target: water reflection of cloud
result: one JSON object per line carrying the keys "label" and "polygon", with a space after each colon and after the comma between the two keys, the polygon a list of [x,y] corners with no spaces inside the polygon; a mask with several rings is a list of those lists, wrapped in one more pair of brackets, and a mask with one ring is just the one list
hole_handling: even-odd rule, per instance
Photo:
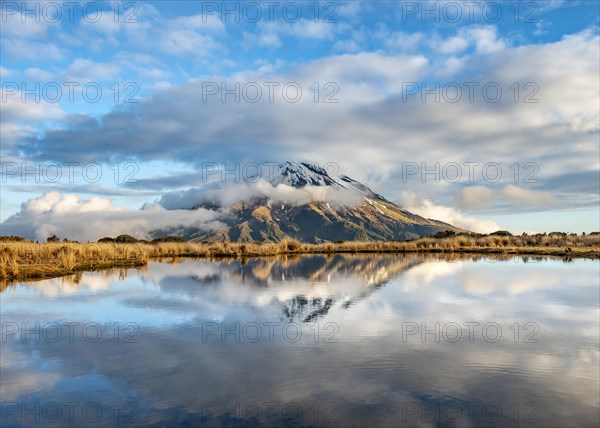
{"label": "water reflection of cloud", "polygon": [[[99,346],[79,341],[72,344],[12,343],[1,352],[3,400],[29,400],[37,390],[57,401],[75,399],[78,387],[87,386],[92,372],[108,383],[103,391],[110,390],[118,397],[134,396],[139,402],[144,424],[197,423],[206,402],[241,403],[273,401],[302,403],[304,410],[315,402],[335,401],[339,426],[397,426],[402,417],[402,403],[439,404],[445,400],[498,402],[509,416],[511,403],[535,402],[539,407],[539,425],[589,425],[598,420],[599,365],[597,287],[597,264],[580,261],[564,267],[559,261],[534,264],[506,263],[435,262],[418,256],[390,260],[387,265],[367,259],[290,261],[249,264],[188,261],[176,265],[151,264],[147,271],[123,280],[101,279],[110,287],[87,285],[81,294],[94,296],[99,304],[86,300],[69,316],[86,318],[92,312],[112,307],[117,313],[142,311],[154,319],[141,324],[138,344],[104,343]],[[202,342],[202,322],[213,319],[223,321],[279,320],[280,310],[299,296],[318,299],[334,298],[335,303],[319,323],[334,322],[339,326],[338,343],[315,343],[308,337],[295,344],[278,339],[273,343]],[[421,340],[402,341],[402,323],[462,322],[498,322],[503,330],[502,340],[491,344],[478,335],[473,343]],[[14,298],[21,299],[20,311],[33,320],[43,311],[59,312],[73,303],[72,294],[64,294],[65,299],[48,300],[37,290],[24,287],[2,305],[3,316],[13,310]],[[539,325],[538,343],[515,343],[510,326],[531,321]],[[471,424],[464,420],[466,426],[487,425],[481,418]],[[375,286],[368,284],[372,278],[385,278]],[[69,379],[71,388],[61,387],[63,379]],[[86,273],[79,284],[86,284]]]}

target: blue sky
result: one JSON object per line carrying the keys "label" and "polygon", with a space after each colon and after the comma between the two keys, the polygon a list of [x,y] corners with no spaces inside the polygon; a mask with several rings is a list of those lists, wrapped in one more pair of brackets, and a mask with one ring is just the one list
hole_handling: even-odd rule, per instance
{"label": "blue sky", "polygon": [[209,165],[241,169],[252,162],[305,161],[334,165],[335,171],[355,178],[407,209],[476,230],[551,231],[589,232],[600,229],[599,194],[600,51],[599,26],[600,3],[596,1],[471,1],[319,2],[202,2],[198,1],[106,2],[1,2],[2,157],[1,220],[17,215],[21,222],[49,211],[51,215],[29,232],[40,237],[51,230],[70,236],[63,215],[100,209],[134,216],[141,207],[152,207],[164,194],[210,185],[201,178]]}

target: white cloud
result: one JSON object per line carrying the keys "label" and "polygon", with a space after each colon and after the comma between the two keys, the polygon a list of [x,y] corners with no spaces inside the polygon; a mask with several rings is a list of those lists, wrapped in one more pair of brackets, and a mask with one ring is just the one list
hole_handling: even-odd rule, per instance
{"label": "white cloud", "polygon": [[5,37],[3,35],[1,43],[4,55],[11,59],[24,60],[39,60],[39,58],[44,58],[47,60],[59,60],[65,57],[65,51],[51,42],[37,42],[30,40],[26,40],[22,39]]}
{"label": "white cloud", "polygon": [[196,210],[167,210],[156,204],[147,206],[141,210],[134,210],[113,206],[110,199],[95,197],[85,201],[79,195],[66,195],[53,191],[38,198],[30,200],[22,204],[20,212],[8,218],[2,225],[2,234],[23,236],[31,239],[44,240],[51,235],[84,241],[95,241],[104,236],[115,236],[126,233],[141,239],[150,237],[150,233],[155,230],[175,229],[190,227],[207,230],[212,230],[223,226],[216,219],[218,213],[202,209]]}
{"label": "white cloud", "polygon": [[377,35],[377,36],[385,41],[387,47],[393,50],[407,52],[414,51],[422,43],[425,38],[424,34],[420,32],[413,33],[397,32],[390,33],[382,29]]}
{"label": "white cloud", "polygon": [[360,50],[359,46],[357,44],[354,40],[339,40],[334,44],[333,48],[335,51],[348,52],[356,52]]}
{"label": "white cloud", "polygon": [[45,70],[36,67],[32,67],[25,70],[25,74],[27,77],[36,81],[48,81],[52,79],[53,75],[53,74]]}
{"label": "white cloud", "polygon": [[503,196],[511,200],[522,202],[533,205],[542,205],[542,204],[554,202],[555,198],[551,193],[547,192],[543,192],[527,189],[522,188],[514,185],[509,185],[504,188],[502,192]]}
{"label": "white cloud", "polygon": [[225,27],[223,23],[218,17],[210,15],[206,16],[198,15],[184,16],[168,19],[161,16],[154,7],[144,3],[144,7],[140,6],[139,23],[123,25],[128,40],[141,49],[153,51],[157,50],[168,55],[181,55],[188,54],[194,56],[206,56],[224,47],[216,41],[216,37],[224,33]]}
{"label": "white cloud", "polygon": [[464,50],[468,47],[469,43],[464,37],[458,36],[454,36],[447,39],[440,41],[435,48],[440,52],[446,54],[454,54],[460,52]]}
{"label": "white cloud", "polygon": [[66,72],[68,81],[73,81],[80,82],[83,84],[90,82],[94,82],[113,79],[118,77],[120,70],[119,66],[115,64],[107,62],[108,63],[100,63],[86,59],[78,58],[71,63]]}
{"label": "white cloud", "polygon": [[234,204],[243,201],[249,201],[254,198],[265,198],[274,203],[280,202],[295,205],[301,205],[313,202],[328,202],[335,205],[350,206],[359,205],[361,197],[351,190],[339,189],[329,186],[308,186],[297,188],[282,184],[274,186],[267,181],[262,179],[254,183],[240,183],[220,186],[209,189],[201,189],[195,188],[184,191],[168,193],[162,197],[159,203],[167,209],[188,209],[201,203],[208,202],[216,203],[224,207],[229,207]]}
{"label": "white cloud", "polygon": [[[300,19],[296,22],[272,21],[259,21],[256,26],[256,33],[244,32],[243,36],[244,38],[243,43],[246,48],[254,46],[272,47],[276,48],[282,46],[282,38],[287,37],[295,38],[301,40],[328,40],[333,39],[334,35],[347,27],[339,24],[328,23],[322,20],[317,22],[309,19]],[[346,46],[351,47],[347,41]]]}
{"label": "white cloud", "polygon": [[[35,91],[31,94],[22,94],[19,89],[13,94],[13,86],[6,86],[7,82],[3,82],[4,88],[0,89],[0,96],[2,100],[2,123],[12,123],[27,122],[28,125],[32,125],[32,121],[40,122],[45,120],[64,119],[68,115],[55,103],[50,103],[44,100],[40,93]],[[35,88],[34,83],[27,83],[26,89],[30,89]],[[39,100],[34,99],[37,94]]]}
{"label": "white cloud", "polygon": [[460,194],[460,206],[467,208],[474,207],[487,204],[493,199],[493,192],[490,188],[480,185],[468,187],[462,190]]}
{"label": "white cloud", "polygon": [[431,201],[410,192],[404,192],[400,198],[400,206],[408,211],[426,218],[430,218],[443,221],[453,225],[473,232],[484,233],[490,233],[502,229],[496,222],[476,219],[476,218],[468,216],[453,208],[436,204]]}
{"label": "white cloud", "polygon": [[498,37],[496,26],[476,26],[463,30],[464,34],[474,42],[477,52],[487,54],[499,51],[506,47],[506,42]]}
{"label": "white cloud", "polygon": [[6,79],[8,77],[18,75],[18,72],[7,68],[1,65],[0,66],[0,76],[2,79]]}
{"label": "white cloud", "polygon": [[[21,12],[11,13],[7,12],[3,4],[2,10],[2,29],[3,37],[6,35],[20,38],[33,39],[39,39],[46,36],[48,28],[54,18],[51,16],[46,17],[42,13],[40,8],[43,3],[33,2],[34,8],[30,9],[32,13],[22,14]],[[20,3],[24,5],[26,3]]]}

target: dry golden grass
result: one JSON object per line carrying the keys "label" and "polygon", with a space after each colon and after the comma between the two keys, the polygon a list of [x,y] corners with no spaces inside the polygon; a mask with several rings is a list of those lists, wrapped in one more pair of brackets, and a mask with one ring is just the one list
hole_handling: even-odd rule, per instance
{"label": "dry golden grass", "polygon": [[308,244],[293,240],[284,240],[278,243],[231,243],[225,242],[203,243],[162,243],[154,244],[136,243],[126,244],[104,243],[60,243],[0,242],[0,279],[5,283],[10,281],[61,276],[76,272],[112,268],[145,266],[150,258],[161,259],[165,258],[192,257],[217,258],[222,257],[253,257],[294,254],[327,253],[385,253],[406,252],[546,255],[569,257],[583,257],[600,258],[600,235],[581,236],[558,234],[525,236],[460,235],[443,238],[423,238],[413,241],[366,242],[349,242],[314,244]]}

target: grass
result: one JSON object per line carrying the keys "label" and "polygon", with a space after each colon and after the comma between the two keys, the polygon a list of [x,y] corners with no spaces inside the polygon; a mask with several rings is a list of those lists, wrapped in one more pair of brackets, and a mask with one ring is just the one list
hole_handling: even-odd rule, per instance
{"label": "grass", "polygon": [[193,257],[214,258],[233,257],[237,258],[295,254],[328,253],[468,253],[508,255],[512,254],[560,256],[570,258],[577,257],[600,258],[600,235],[596,234],[584,236],[562,234],[510,236],[461,234],[442,238],[429,237],[411,241],[364,242],[351,241],[334,243],[308,244],[293,240],[284,240],[278,243],[230,243],[226,242],[196,243],[162,242],[154,243],[35,243],[28,241],[0,242],[0,279],[3,284],[17,280],[40,279],[68,275],[76,272],[115,268],[138,267],[145,266],[150,259],[181,257]]}

